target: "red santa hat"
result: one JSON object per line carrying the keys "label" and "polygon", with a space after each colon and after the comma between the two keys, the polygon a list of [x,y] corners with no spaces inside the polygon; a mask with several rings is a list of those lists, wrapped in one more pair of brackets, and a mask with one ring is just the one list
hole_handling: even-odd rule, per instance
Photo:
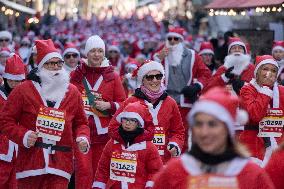
{"label": "red santa hat", "polygon": [[198,55],[199,53],[199,55],[206,54],[210,54],[214,55],[214,51],[213,46],[210,42],[202,42],[200,48]]}
{"label": "red santa hat", "polygon": [[276,61],[271,55],[263,55],[261,56],[256,56],[256,60],[255,64],[254,75],[256,77],[257,72],[260,67],[265,64],[271,64],[275,66],[279,69],[278,63]]}
{"label": "red santa hat", "polygon": [[92,35],[94,36],[89,37],[86,42],[85,49],[85,55],[87,55],[89,51],[95,48],[99,48],[103,49],[105,55],[105,44],[103,40],[97,35]]}
{"label": "red santa hat", "polygon": [[284,41],[274,41],[273,44],[272,48],[272,52],[273,54],[275,50],[279,50],[284,51]]}
{"label": "red santa hat", "polygon": [[64,56],[68,53],[74,53],[80,55],[79,51],[78,50],[75,45],[76,44],[74,44],[70,42],[69,42],[65,44],[63,54],[62,55]]}
{"label": "red santa hat", "polygon": [[205,113],[213,116],[219,120],[225,123],[228,129],[230,135],[233,140],[235,134],[234,124],[237,122],[241,124],[245,124],[248,120],[248,115],[245,111],[238,108],[239,104],[239,100],[238,96],[234,95],[232,95],[229,91],[224,88],[218,87],[214,87],[203,95],[200,98],[193,106],[188,116],[188,120],[190,124],[190,125],[194,126],[194,118],[197,113]]}
{"label": "red santa hat", "polygon": [[151,119],[151,113],[150,115],[148,108],[152,105],[149,103],[148,107],[144,104],[139,103],[141,102],[133,102],[135,103],[130,103],[124,108],[122,112],[117,115],[116,119],[120,124],[122,118],[133,118],[137,119],[140,124],[141,127],[144,128],[145,122],[145,120],[147,120]]}
{"label": "red santa hat", "polygon": [[138,86],[140,86],[142,83],[142,81],[145,75],[149,72],[153,70],[156,70],[160,72],[164,75],[164,68],[162,64],[158,62],[151,60],[146,60],[133,72],[132,77],[137,77]]}
{"label": "red santa hat", "polygon": [[3,79],[4,78],[12,80],[16,80],[20,81],[25,79],[25,68],[24,64],[22,60],[18,55],[14,54],[13,56],[9,57],[6,61],[5,70],[3,75]]}
{"label": "red santa hat", "polygon": [[168,33],[167,33],[166,37],[172,36],[174,37],[178,37],[182,39],[183,41],[184,39],[185,33],[186,33],[184,29],[180,27],[173,27],[175,28],[170,28]]}
{"label": "red santa hat", "polygon": [[10,56],[11,52],[10,49],[6,47],[2,47],[1,49],[0,47],[0,56]]}
{"label": "red santa hat", "polygon": [[35,41],[36,45],[37,53],[37,63],[39,68],[41,68],[45,62],[46,63],[49,60],[53,58],[58,58],[62,60],[63,62],[63,59],[61,55],[55,47],[53,41],[50,39],[46,40],[37,40]]}
{"label": "red santa hat", "polygon": [[12,35],[9,31],[5,30],[4,31],[0,31],[0,37],[1,39],[6,38],[10,40],[11,42],[12,38]]}
{"label": "red santa hat", "polygon": [[119,53],[120,53],[119,44],[118,42],[112,42],[111,45],[108,46],[108,51],[115,51]]}
{"label": "red santa hat", "polygon": [[233,47],[231,46],[238,45],[244,48],[245,54],[247,54],[247,49],[245,44],[240,38],[236,37],[231,37],[229,38],[228,49],[228,55],[230,51],[230,49]]}

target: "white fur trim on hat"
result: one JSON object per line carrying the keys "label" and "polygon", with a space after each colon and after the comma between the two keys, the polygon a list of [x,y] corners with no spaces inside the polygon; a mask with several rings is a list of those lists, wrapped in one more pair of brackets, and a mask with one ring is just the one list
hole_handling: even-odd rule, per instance
{"label": "white fur trim on hat", "polygon": [[79,51],[75,48],[68,48],[63,52],[63,56],[64,56],[68,53],[75,53],[79,55],[80,57],[80,55]]}
{"label": "white fur trim on hat", "polygon": [[142,128],[144,128],[144,121],[142,117],[136,112],[121,112],[121,113],[117,115],[116,120],[120,123],[121,123],[121,119],[124,118],[134,118],[138,120]]}
{"label": "white fur trim on hat", "polygon": [[89,37],[87,41],[86,40],[85,51],[85,55],[87,55],[89,51],[95,48],[99,48],[103,49],[105,55],[105,44],[103,40],[97,35],[95,35],[90,37]]}
{"label": "white fur trim on hat", "polygon": [[12,34],[8,31],[4,30],[6,31],[0,31],[0,38],[8,38],[11,42],[12,38]]}
{"label": "white fur trim on hat", "polygon": [[245,53],[246,55],[247,51],[246,46],[243,42],[239,41],[234,41],[236,42],[232,42],[228,47],[228,55],[232,46],[237,45],[244,47]]}
{"label": "white fur trim on hat", "polygon": [[210,49],[205,49],[201,50],[198,54],[200,55],[205,54],[210,54],[214,55],[214,52]]}
{"label": "white fur trim on hat", "polygon": [[185,38],[181,35],[177,33],[173,32],[168,32],[170,33],[167,33],[166,37],[172,36],[173,37],[178,37],[182,39],[183,41],[184,39]]}
{"label": "white fur trim on hat", "polygon": [[25,74],[15,75],[7,73],[4,73],[3,76],[3,78],[10,79],[8,80],[13,80],[20,81],[25,79]]}
{"label": "white fur trim on hat", "polygon": [[273,46],[272,53],[274,53],[274,51],[279,50],[284,51],[284,48],[281,46],[275,46],[274,48]]}
{"label": "white fur trim on hat", "polygon": [[190,112],[188,118],[190,125],[194,126],[194,116],[198,113],[206,113],[211,115],[215,117],[221,121],[225,123],[229,131],[231,138],[233,138],[235,134],[234,124],[234,120],[230,113],[221,105],[216,102],[207,100],[202,100],[197,102],[196,102]]}
{"label": "white fur trim on hat", "polygon": [[4,50],[5,51],[0,51],[0,55],[3,56],[10,56],[11,54],[11,52]]}
{"label": "white fur trim on hat", "polygon": [[254,72],[254,76],[256,79],[256,74],[258,70],[262,65],[266,64],[270,64],[274,65],[279,69],[278,63],[274,60],[272,59],[266,59],[262,61],[258,64],[257,65],[255,68]]}
{"label": "white fur trim on hat", "polygon": [[42,59],[38,65],[39,70],[43,65],[45,63],[49,60],[53,58],[58,58],[62,60],[63,62],[63,59],[60,53],[56,52],[53,52],[46,54],[43,59]]}
{"label": "white fur trim on hat", "polygon": [[118,51],[116,52],[120,53],[120,50],[118,46],[112,45],[108,47],[108,51]]}
{"label": "white fur trim on hat", "polygon": [[138,71],[137,76],[138,85],[141,85],[142,83],[143,77],[149,72],[153,70],[156,70],[160,72],[164,75],[164,68],[162,64],[158,62],[154,61],[153,61],[146,63],[140,67]]}

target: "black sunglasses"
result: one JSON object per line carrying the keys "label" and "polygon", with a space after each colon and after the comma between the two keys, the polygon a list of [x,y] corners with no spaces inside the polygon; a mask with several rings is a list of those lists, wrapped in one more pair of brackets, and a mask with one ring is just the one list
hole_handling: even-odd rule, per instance
{"label": "black sunglasses", "polygon": [[163,78],[163,74],[157,74],[155,75],[145,75],[146,80],[151,81],[155,78],[158,80],[161,80]]}
{"label": "black sunglasses", "polygon": [[179,38],[177,37],[168,37],[168,39],[167,37],[168,41],[173,41],[171,40],[178,41],[179,41]]}
{"label": "black sunglasses", "polygon": [[65,55],[66,60],[67,59],[70,59],[71,57],[76,58],[78,57],[78,54],[74,54],[76,53],[72,54],[69,54]]}
{"label": "black sunglasses", "polygon": [[9,39],[5,38],[7,39],[0,39],[0,42],[5,42],[3,41],[8,42],[11,40]]}

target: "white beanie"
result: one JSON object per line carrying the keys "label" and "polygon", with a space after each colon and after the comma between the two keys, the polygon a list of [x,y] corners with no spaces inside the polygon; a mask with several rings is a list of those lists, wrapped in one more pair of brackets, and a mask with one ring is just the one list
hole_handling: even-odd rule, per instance
{"label": "white beanie", "polygon": [[0,38],[8,38],[11,42],[12,38],[12,35],[9,31],[5,30],[1,31],[0,32]]}
{"label": "white beanie", "polygon": [[105,44],[103,40],[97,35],[92,35],[94,36],[89,37],[87,41],[86,40],[85,51],[85,55],[87,55],[89,51],[95,48],[99,48],[103,49],[104,53],[105,56]]}

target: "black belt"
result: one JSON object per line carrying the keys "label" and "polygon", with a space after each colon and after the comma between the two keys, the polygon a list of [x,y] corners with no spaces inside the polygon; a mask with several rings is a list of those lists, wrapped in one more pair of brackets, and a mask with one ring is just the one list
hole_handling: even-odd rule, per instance
{"label": "black belt", "polygon": [[46,149],[50,149],[52,152],[52,150],[65,152],[69,152],[73,149],[71,147],[65,146],[60,146],[56,145],[48,144],[41,142],[36,142],[35,145],[35,147],[45,148]]}

